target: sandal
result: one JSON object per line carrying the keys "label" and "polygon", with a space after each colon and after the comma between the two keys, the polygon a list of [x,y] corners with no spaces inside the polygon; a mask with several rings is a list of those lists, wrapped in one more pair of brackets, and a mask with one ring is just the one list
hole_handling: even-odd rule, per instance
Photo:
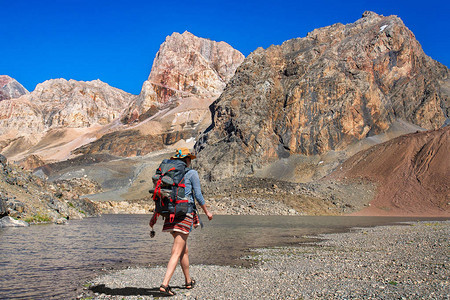
{"label": "sandal", "polygon": [[170,286],[168,284],[167,286],[161,285],[160,288],[160,292],[165,295],[172,296],[176,295],[177,294],[173,291],[172,290]]}
{"label": "sandal", "polygon": [[194,287],[196,283],[196,282],[195,280],[191,278],[191,282],[186,284],[184,284],[185,289],[190,289],[194,288]]}

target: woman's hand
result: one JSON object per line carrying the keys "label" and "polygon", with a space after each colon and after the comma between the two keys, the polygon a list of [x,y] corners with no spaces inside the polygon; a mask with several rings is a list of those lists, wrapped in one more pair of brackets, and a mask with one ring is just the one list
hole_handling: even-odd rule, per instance
{"label": "woman's hand", "polygon": [[206,206],[207,205],[201,205],[201,207],[204,212],[207,216],[209,220],[212,220],[213,217],[212,213],[210,213]]}

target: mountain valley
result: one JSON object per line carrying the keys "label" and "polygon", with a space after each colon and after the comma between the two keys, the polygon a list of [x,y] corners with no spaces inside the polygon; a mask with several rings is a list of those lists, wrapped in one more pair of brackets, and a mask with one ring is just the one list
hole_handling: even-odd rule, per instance
{"label": "mountain valley", "polygon": [[[51,213],[46,211],[64,190],[74,191],[60,199],[66,211],[69,202],[92,203],[92,213],[145,213],[153,208],[148,190],[152,187],[151,177],[161,160],[169,157],[178,146],[195,149],[198,158],[193,165],[201,174],[204,193],[213,212],[225,214],[330,215],[349,214],[372,215],[449,216],[449,113],[450,81],[448,68],[426,55],[412,33],[397,16],[384,16],[365,11],[362,18],[351,24],[338,24],[316,29],[303,38],[296,38],[265,49],[259,48],[246,57],[226,43],[197,37],[187,31],[168,36],[156,55],[148,79],[143,83],[140,95],[132,95],[98,80],[87,82],[54,78],[38,85],[31,93],[9,76],[0,76],[0,152],[8,162],[3,165],[5,176],[1,178],[0,193],[3,197],[3,216],[13,196],[23,202],[27,210],[12,214],[16,217],[36,215],[40,206],[54,221],[60,218],[75,217],[75,213]],[[7,177],[14,173],[17,178],[24,176],[50,190],[44,200],[19,199],[18,184]]]}

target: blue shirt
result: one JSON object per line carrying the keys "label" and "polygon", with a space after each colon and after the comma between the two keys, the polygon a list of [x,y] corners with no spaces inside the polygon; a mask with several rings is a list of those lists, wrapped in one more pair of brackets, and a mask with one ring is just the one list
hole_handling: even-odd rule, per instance
{"label": "blue shirt", "polygon": [[188,196],[189,202],[190,203],[194,203],[194,196],[200,206],[201,205],[205,205],[205,201],[201,192],[200,181],[198,173],[196,170],[190,169],[185,175],[185,194],[187,198]]}

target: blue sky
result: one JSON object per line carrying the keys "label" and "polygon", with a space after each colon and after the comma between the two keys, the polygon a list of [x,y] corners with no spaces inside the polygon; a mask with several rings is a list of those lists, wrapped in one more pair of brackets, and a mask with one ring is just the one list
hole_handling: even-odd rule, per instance
{"label": "blue sky", "polygon": [[245,1],[220,1],[186,0],[182,1],[96,0],[7,0],[0,0],[0,35],[2,42],[0,49],[0,74],[8,75],[16,79],[30,91],[39,83],[49,79],[62,78],[87,81],[99,79],[113,86],[138,95],[143,83],[148,77],[154,57],[165,37],[175,32],[189,31],[197,36],[227,42],[246,56],[258,47],[266,48],[273,44],[277,45],[288,39],[304,36],[316,28],[338,23],[351,23],[359,19],[365,10],[371,10],[383,15],[398,15],[412,31],[421,44],[426,54],[450,67],[450,29],[449,22],[450,10],[447,1],[383,1],[287,1],[277,0]]}

